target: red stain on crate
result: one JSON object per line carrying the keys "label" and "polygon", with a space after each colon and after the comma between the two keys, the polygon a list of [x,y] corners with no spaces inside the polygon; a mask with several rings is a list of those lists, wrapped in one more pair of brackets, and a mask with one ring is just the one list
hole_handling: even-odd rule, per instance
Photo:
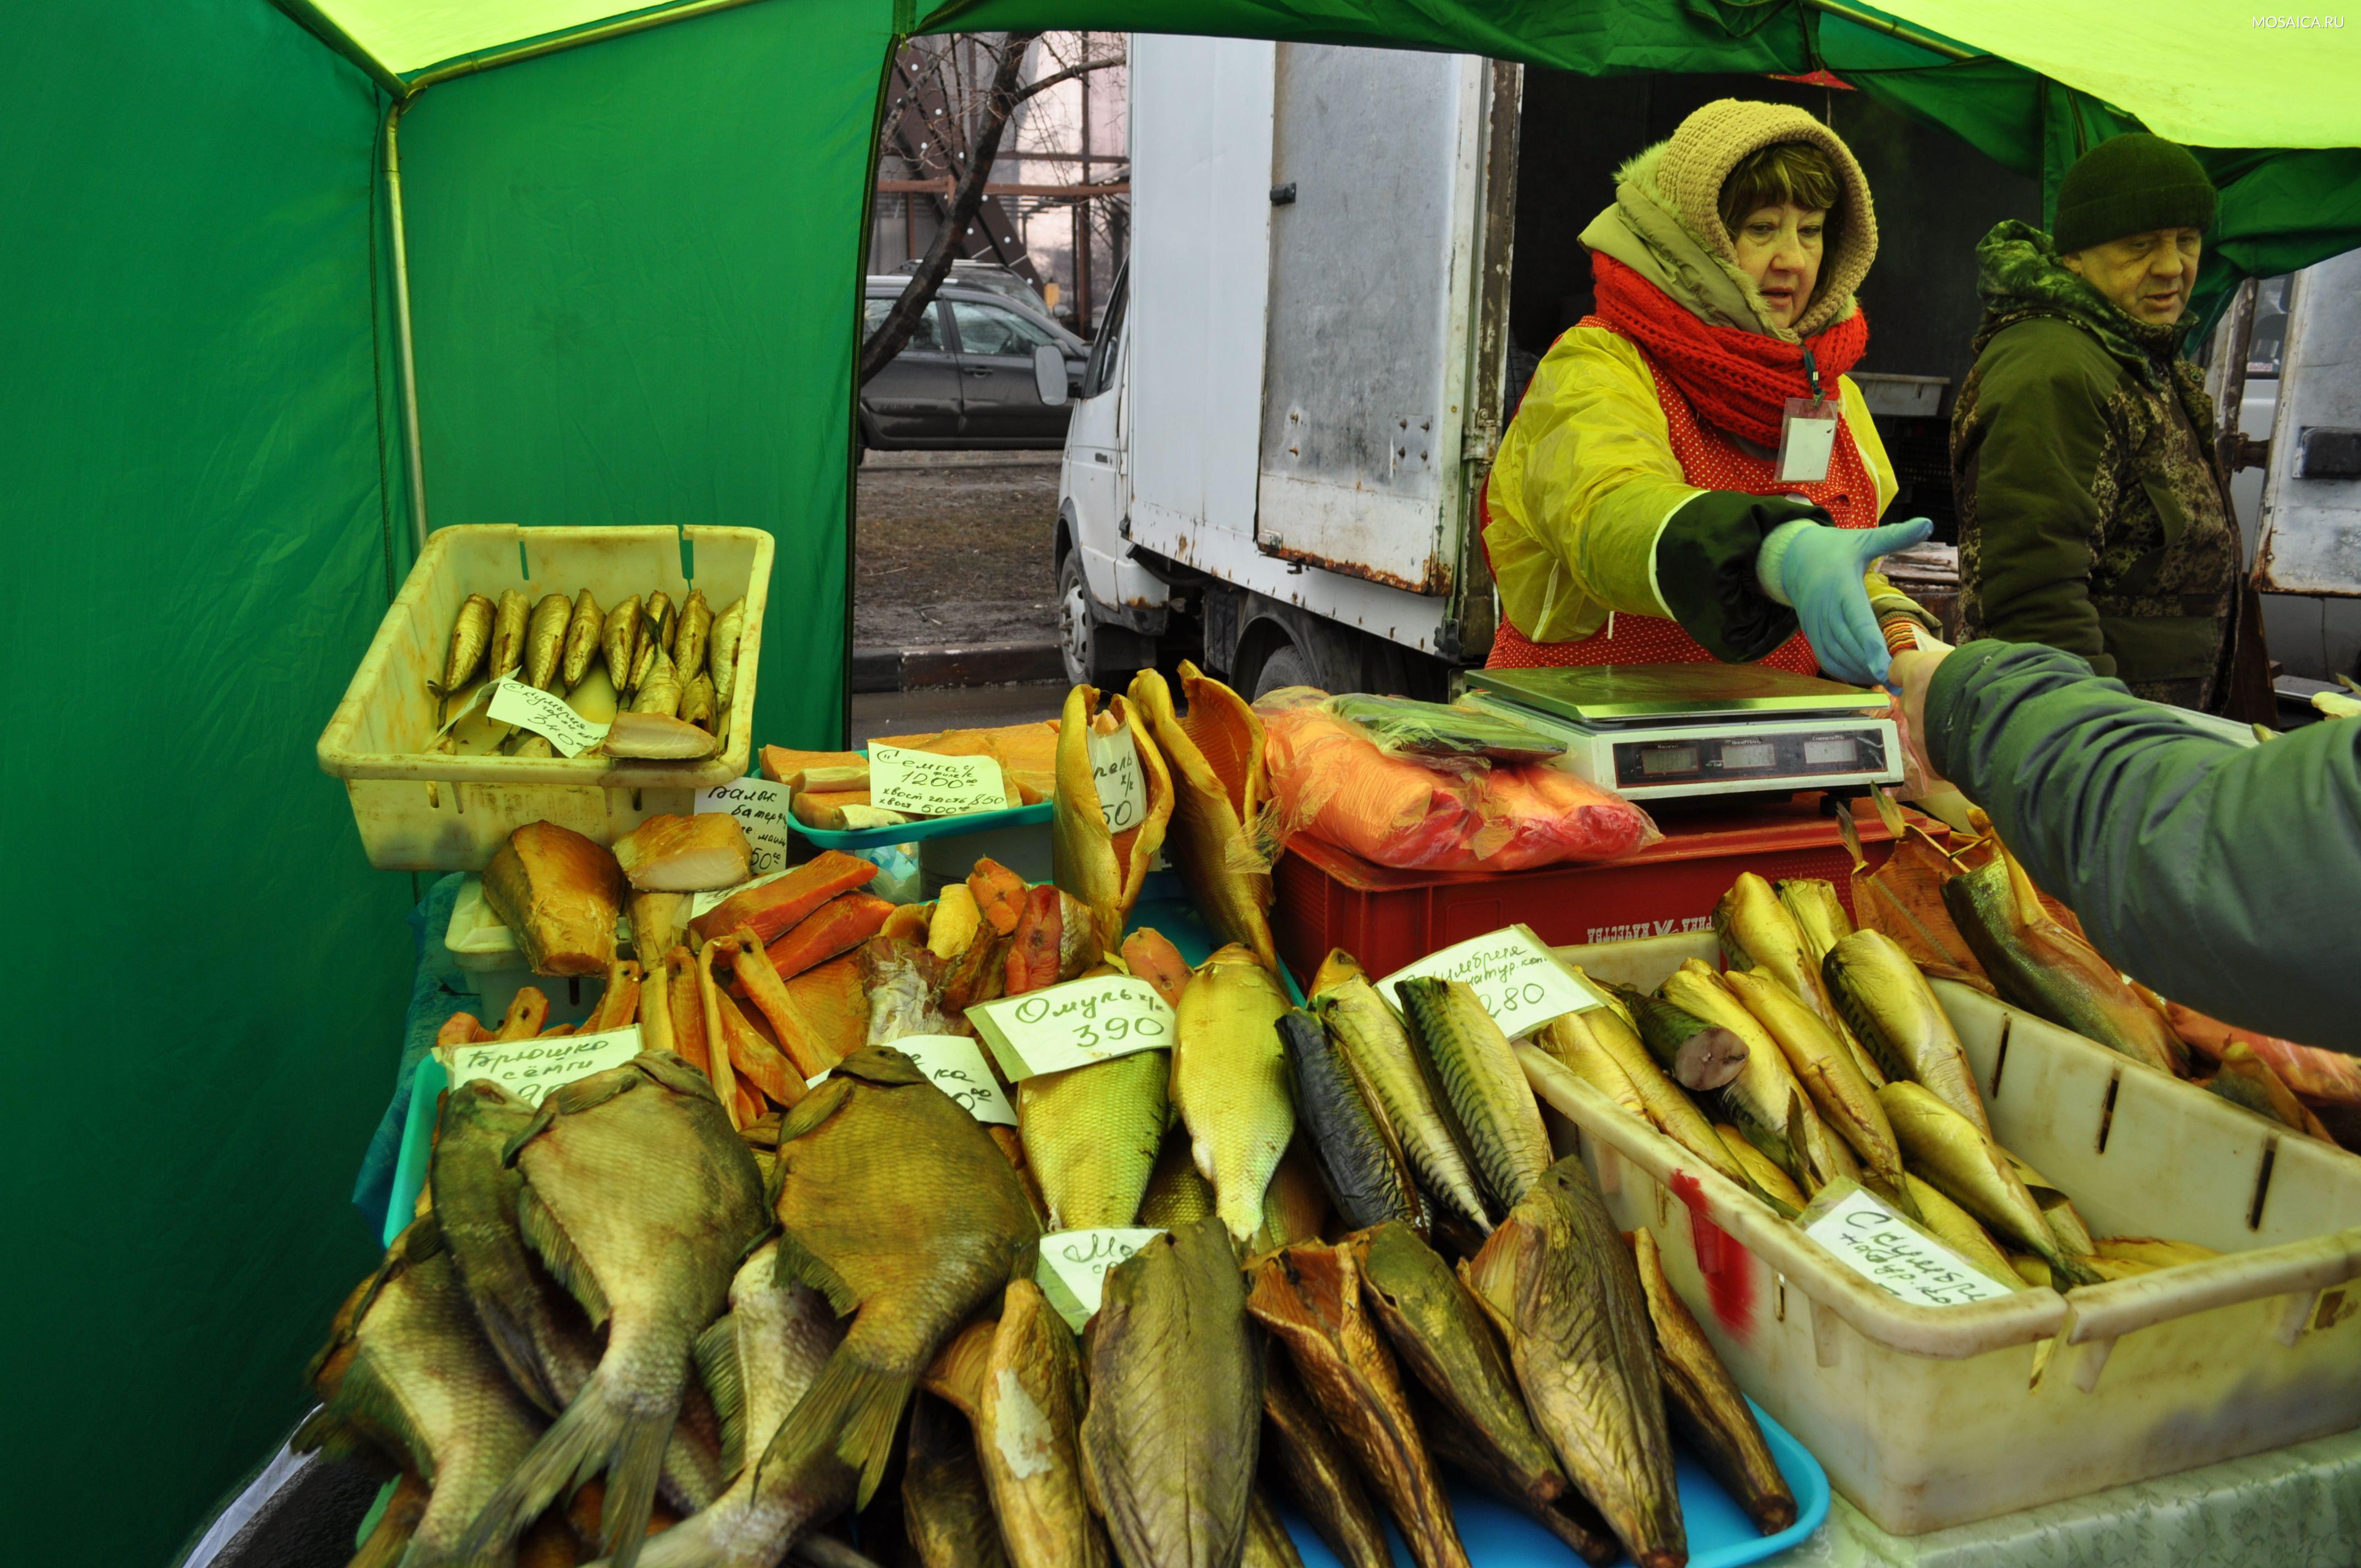
{"label": "red stain on crate", "polygon": [[1751,1260],[1744,1247],[1709,1219],[1701,1183],[1688,1172],[1674,1171],[1668,1185],[1689,1211],[1692,1247],[1714,1314],[1725,1330],[1742,1340],[1751,1333],[1755,1306],[1755,1289]]}

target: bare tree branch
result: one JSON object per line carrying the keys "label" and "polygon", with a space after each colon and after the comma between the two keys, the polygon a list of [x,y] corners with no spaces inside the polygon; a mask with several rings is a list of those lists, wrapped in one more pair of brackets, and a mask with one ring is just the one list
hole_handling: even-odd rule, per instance
{"label": "bare tree branch", "polygon": [[1026,57],[1038,33],[1011,33],[1005,36],[972,142],[948,211],[920,266],[877,329],[862,345],[858,380],[863,385],[889,365],[906,344],[924,311],[930,305],[981,207],[1002,136],[1019,97],[1018,82]]}
{"label": "bare tree branch", "polygon": [[1025,86],[1016,95],[1016,101],[1021,102],[1054,86],[1093,71],[1126,63],[1126,59],[1123,54],[1111,57],[1083,61],[1060,71]]}

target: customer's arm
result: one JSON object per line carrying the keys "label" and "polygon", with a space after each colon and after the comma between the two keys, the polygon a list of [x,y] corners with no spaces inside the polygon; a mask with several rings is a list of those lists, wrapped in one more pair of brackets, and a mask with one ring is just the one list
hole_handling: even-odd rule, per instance
{"label": "customer's arm", "polygon": [[2081,660],[2048,648],[1988,641],[1967,644],[1934,663],[1907,655],[1894,667],[1910,697],[1924,693],[1921,733],[1931,765],[1984,809],[2037,882],[2068,902],[2103,953],[2159,992],[2224,1019],[2307,1044],[2361,1052],[2361,1008],[2355,1001],[2361,950],[2361,720],[2323,721],[2252,748],[2195,729],[2177,710],[2135,698],[2117,682],[2093,676]]}

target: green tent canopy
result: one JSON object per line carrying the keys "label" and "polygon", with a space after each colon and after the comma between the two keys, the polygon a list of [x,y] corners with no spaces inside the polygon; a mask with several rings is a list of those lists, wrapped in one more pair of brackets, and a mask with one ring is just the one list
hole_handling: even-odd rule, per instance
{"label": "green tent canopy", "polygon": [[2273,34],[2183,0],[2156,0],[2118,37],[2081,9],[2017,0],[1898,0],[1889,8],[1797,0],[697,0],[628,8],[606,0],[85,0],[19,10],[1,68],[0,516],[9,523],[5,779],[23,1006],[0,1138],[17,1255],[0,1321],[16,1355],[11,1555],[51,1564],[157,1563],[303,1408],[298,1368],[376,1249],[344,1195],[387,1091],[412,960],[402,925],[419,885],[366,867],[341,792],[314,770],[312,747],[412,556],[414,522],[756,524],[778,540],[756,727],[760,739],[809,747],[840,739],[845,703],[853,354],[877,116],[888,62],[912,32],[1032,27],[1214,33],[1476,52],[1582,72],[1826,71],[2051,187],[2081,148],[2141,123],[2195,144],[2224,192],[2211,290],[2361,244],[2354,48],[2341,32]]}

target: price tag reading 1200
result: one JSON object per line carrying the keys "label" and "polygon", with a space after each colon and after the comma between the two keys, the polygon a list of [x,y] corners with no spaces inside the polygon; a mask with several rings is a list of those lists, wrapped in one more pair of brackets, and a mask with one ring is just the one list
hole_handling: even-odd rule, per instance
{"label": "price tag reading 1200", "polygon": [[1562,1014],[1602,1005],[1606,1000],[1574,976],[1528,927],[1517,925],[1449,947],[1403,968],[1376,983],[1380,996],[1400,1011],[1395,983],[1404,979],[1425,976],[1460,981],[1469,985],[1502,1031],[1512,1038],[1525,1036]]}
{"label": "price tag reading 1200", "polygon": [[1172,1048],[1176,1020],[1172,1010],[1146,981],[1123,974],[1081,980],[971,1007],[965,1014],[989,1047],[1005,1076],[1012,1081],[1093,1064],[1140,1050]]}

